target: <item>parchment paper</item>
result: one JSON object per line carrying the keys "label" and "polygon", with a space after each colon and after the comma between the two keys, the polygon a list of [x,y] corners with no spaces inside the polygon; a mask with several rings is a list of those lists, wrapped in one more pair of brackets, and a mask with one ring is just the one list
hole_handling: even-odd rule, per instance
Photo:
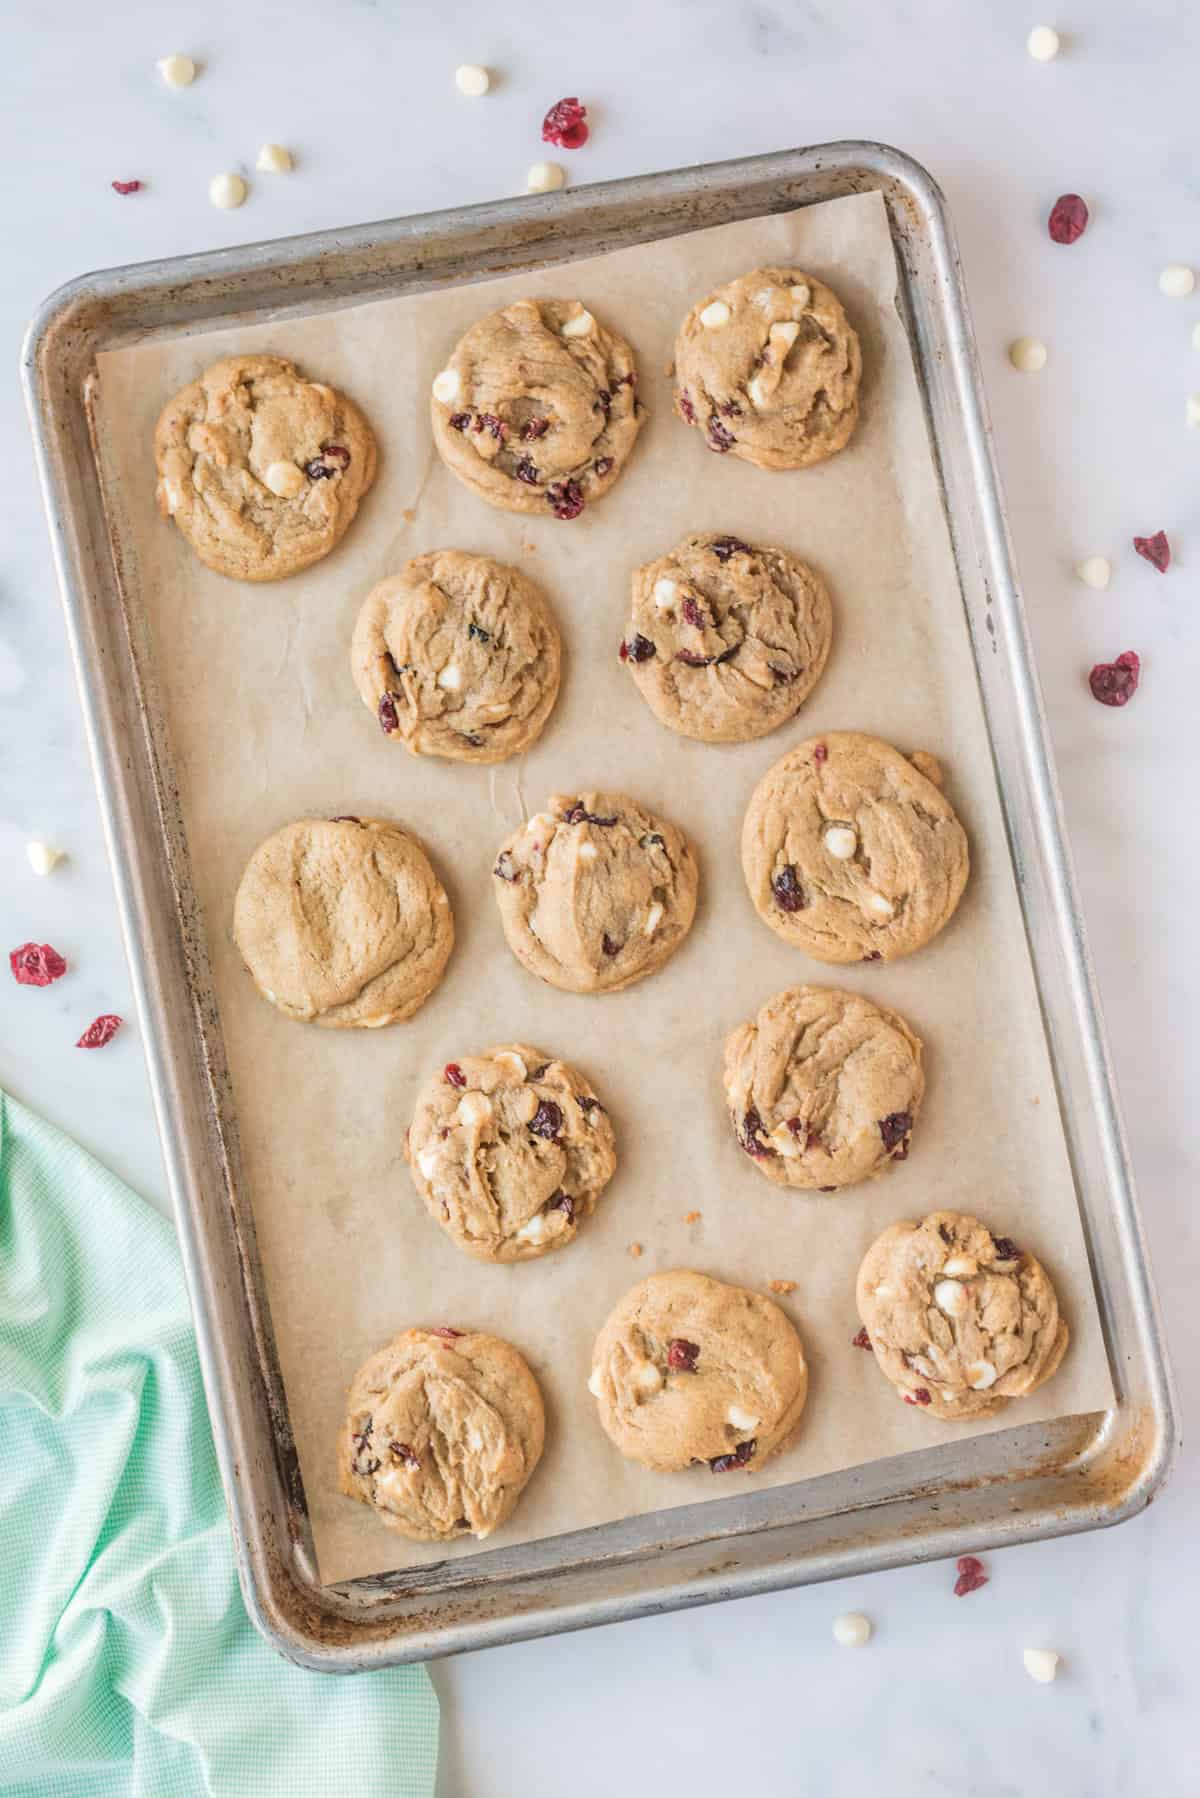
{"label": "parchment paper", "polygon": [[[737,1283],[798,1282],[782,1305],[800,1328],[812,1366],[811,1398],[797,1443],[754,1476],[759,1489],[998,1427],[1108,1407],[1112,1391],[1004,834],[962,608],[908,343],[894,306],[895,267],[882,199],[872,193],[537,272],[270,325],[198,334],[101,356],[99,417],[102,461],[122,540],[131,606],[145,609],[170,729],[194,876],[206,925],[274,1328],[324,1581],[481,1551],[473,1540],[446,1547],[409,1544],[337,1492],[333,1449],[348,1380],[360,1361],[405,1325],[442,1322],[494,1331],[520,1346],[544,1388],[548,1450],[514,1517],[487,1548],[732,1493],[737,1475],[654,1475],[622,1459],[601,1431],[585,1385],[594,1333],[625,1288],[651,1271],[690,1266]],[[785,946],[753,913],[738,863],[740,821],[755,782],[795,741],[829,728],[859,728],[938,756],[972,844],[972,878],[956,919],[929,947],[892,965],[826,967]],[[221,355],[274,349],[358,399],[380,439],[380,478],[342,545],[316,569],[274,585],[236,585],[205,570],[154,508],[153,423],[166,398]],[[380,1032],[333,1032],[289,1022],[257,995],[230,939],[231,898],[258,841],[290,818],[342,813],[394,816],[423,838],[451,896],[459,938],[442,987],[410,1023]],[[428,422],[429,381],[472,320],[524,294],[578,296],[634,344],[648,418],[626,474],[604,500],[573,523],[508,516],[475,499],[436,460]],[[488,770],[411,757],[384,738],[350,682],[347,646],[363,594],[410,556],[443,545],[484,552],[519,565],[544,585],[564,634],[564,689],[542,739],[527,756]],[[613,1114],[621,1165],[596,1213],[567,1250],[509,1268],[470,1260],[426,1217],[401,1155],[418,1085],[452,1057],[520,1038],[579,1064]],[[835,642],[827,672],[796,720],[755,744],[713,747],[682,739],[656,723],[617,660],[632,568],[697,530],[718,530],[798,551],[825,575],[835,600]],[[1048,1264],[1073,1336],[1060,1374],[989,1424],[944,1425],[899,1403],[870,1356],[855,1349],[854,1273],[869,1241],[891,1221],[943,1205],[977,1213]],[[881,1179],[836,1195],[800,1197],[768,1185],[736,1146],[721,1101],[723,1038],[779,988],[803,981],[850,987],[901,1011],[926,1042],[928,1091],[909,1160]],[[616,996],[574,996],[540,985],[506,950],[490,888],[495,846],[551,793],[592,784],[628,790],[681,825],[699,852],[702,900],[693,933],[666,970]],[[666,371],[678,320],[711,285],[768,262],[794,264],[833,283],[864,341],[863,423],[848,450],[812,471],[773,475],[711,452],[671,415]]]}

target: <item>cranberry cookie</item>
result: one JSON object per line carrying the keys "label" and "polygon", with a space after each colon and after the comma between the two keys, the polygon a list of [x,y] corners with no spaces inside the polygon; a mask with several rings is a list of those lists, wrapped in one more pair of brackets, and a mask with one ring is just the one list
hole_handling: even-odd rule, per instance
{"label": "cranberry cookie", "polygon": [[571,1242],[616,1168],[613,1131],[605,1108],[576,1069],[526,1044],[500,1046],[447,1064],[421,1090],[405,1150],[415,1184],[430,1214],[460,1248],[482,1260],[505,1262],[532,1259]]}
{"label": "cranberry cookie", "polygon": [[561,658],[560,637],[538,587],[521,572],[489,558],[451,549],[418,556],[372,590],[360,611],[352,640],[352,670],[360,695],[385,734],[414,754],[481,763],[495,763],[526,749],[538,738],[558,694]]}
{"label": "cranberry cookie", "polygon": [[694,918],[698,886],[697,862],[677,827],[654,816],[628,795],[595,791],[567,796],[557,795],[501,846],[493,871],[495,892],[508,945],[524,966],[554,987],[585,993],[617,991],[655,971],[667,961],[687,935]]}
{"label": "cranberry cookie", "polygon": [[838,963],[897,958],[918,950],[946,925],[959,903],[969,872],[968,840],[950,804],[940,791],[941,772],[934,758],[918,751],[910,759],[882,740],[856,732],[831,732],[798,745],[771,768],[754,791],[742,829],[742,864],[749,892],[759,916],[786,941],[821,961]]}
{"label": "cranberry cookie", "polygon": [[731,453],[767,470],[804,468],[830,457],[846,445],[857,423],[861,357],[859,340],[835,294],[820,281],[794,268],[763,268],[737,278],[699,300],[683,322],[675,346],[675,407],[681,419],[702,431],[709,450]]}
{"label": "cranberry cookie", "polygon": [[271,581],[295,574],[329,554],[347,530],[376,473],[376,443],[358,406],[332,388],[305,379],[290,360],[270,355],[249,355],[221,360],[172,399],[160,416],[155,433],[158,506],[164,517],[172,518],[200,560],[220,574],[243,581]]}
{"label": "cranberry cookie", "polygon": [[808,1375],[800,1337],[780,1308],[763,1296],[687,1270],[649,1276],[624,1295],[606,1321],[594,1345],[589,1389],[597,1400],[602,1427],[623,1455],[657,1471],[673,1472],[704,1462],[717,1474],[737,1469],[755,1471],[792,1435],[805,1405]]}
{"label": "cranberry cookie", "polygon": [[832,636],[832,609],[826,587],[806,565],[783,550],[754,546],[729,535],[698,534],[687,538],[667,554],[633,572],[631,619],[619,652],[641,694],[660,722],[686,736],[709,742],[741,742],[767,734],[795,715],[823,672]]}
{"label": "cranberry cookie", "polygon": [[905,1403],[947,1420],[967,1420],[997,1412],[1011,1399],[1031,1393],[1057,1371],[1070,1337],[1049,1278],[1040,1264],[1006,1237],[996,1237],[975,1217],[941,1210],[918,1222],[902,1221],[885,1230],[870,1247],[858,1272],[857,1307],[878,1364]]}
{"label": "cranberry cookie", "polygon": [[370,1506],[381,1523],[412,1540],[449,1541],[468,1534],[485,1539],[511,1515],[541,1456],[544,1439],[544,1408],[538,1384],[522,1356],[508,1343],[493,1336],[444,1327],[406,1330],[364,1363],[350,1385],[347,1416],[336,1447],[341,1492]]}
{"label": "cranberry cookie", "polygon": [[527,300],[515,303],[480,320],[467,331],[433,381],[431,407],[435,443],[443,461],[460,480],[491,505],[515,512],[572,520],[616,481],[633,447],[641,422],[634,357],[626,341],[604,327],[578,300]]}
{"label": "cranberry cookie", "polygon": [[287,1016],[331,1028],[374,1028],[402,1021],[418,1009],[439,982],[453,944],[454,929],[450,903],[419,842],[399,826],[382,820],[349,818],[294,821],[263,841],[250,859],[235,897],[233,936],[259,991]]}
{"label": "cranberry cookie", "polygon": [[803,985],[779,993],[727,1038],[723,1086],[738,1143],[763,1175],[776,1184],[808,1191],[841,1189],[883,1173],[895,1161],[905,1159],[924,1092],[920,1042],[901,1017],[855,994]]}

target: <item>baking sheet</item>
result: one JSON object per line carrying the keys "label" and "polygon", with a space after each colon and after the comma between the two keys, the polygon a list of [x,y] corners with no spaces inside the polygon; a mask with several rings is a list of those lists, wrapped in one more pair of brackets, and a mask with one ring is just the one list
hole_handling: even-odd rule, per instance
{"label": "baking sheet", "polygon": [[[322,1577],[327,1582],[506,1545],[732,1492],[706,1470],[657,1477],[622,1460],[601,1432],[585,1387],[593,1334],[625,1287],[651,1270],[688,1265],[747,1285],[796,1280],[783,1305],[802,1330],[813,1378],[798,1442],[754,1476],[757,1489],[1017,1422],[1108,1408],[1112,1391],[1004,835],[972,659],[908,344],[896,310],[894,258],[882,198],[871,193],[526,275],[267,325],[193,335],[100,356],[99,445],[132,607],[167,717],[198,899],[205,920],[265,1278]],[[795,740],[828,728],[860,728],[938,755],[972,843],[973,878],[954,922],[932,945],[902,963],[830,969],[788,949],[754,915],[739,872],[739,824],[753,784]],[[220,354],[277,349],[363,404],[381,443],[380,479],[342,546],[318,568],[280,584],[238,587],[203,569],[154,509],[150,434],[163,401]],[[442,987],[410,1023],[382,1033],[328,1032],[289,1023],[255,994],[228,933],[232,893],[254,845],[288,818],[344,812],[394,816],[423,837],[453,902],[459,939]],[[462,330],[480,314],[527,293],[577,295],[635,345],[648,417],[626,475],[600,505],[569,524],[501,515],[474,499],[437,462],[427,424],[428,383]],[[444,1321],[497,1331],[526,1353],[548,1401],[548,1450],[513,1519],[486,1544],[409,1545],[337,1492],[332,1450],[347,1381],[362,1358],[407,1323]],[[514,561],[544,585],[565,639],[564,689],[542,739],[527,756],[489,770],[412,759],[380,735],[348,677],[349,633],[364,592],[411,555],[445,545]],[[420,1082],[453,1056],[518,1038],[580,1064],[613,1114],[621,1165],[599,1208],[570,1249],[518,1267],[491,1267],[461,1255],[423,1212],[402,1160],[403,1135]],[[628,572],[690,531],[712,529],[787,546],[814,562],[834,593],[836,638],[826,675],[796,720],[754,745],[707,747],[667,733],[642,704],[614,654],[626,619]],[[945,1425],[898,1404],[870,1357],[852,1349],[854,1273],[865,1246],[887,1222],[944,1204],[976,1212],[1048,1263],[1074,1336],[1056,1379],[989,1425]],[[870,1186],[805,1198],[770,1187],[735,1146],[720,1099],[723,1037],[780,987],[802,981],[850,987],[901,1011],[925,1041],[929,1088],[910,1159]],[[577,997],[540,986],[507,952],[489,887],[495,845],[551,792],[595,785],[627,789],[687,831],[701,859],[701,904],[693,933],[665,971],[619,995]],[[813,471],[771,476],[710,452],[671,415],[666,370],[676,323],[698,295],[747,267],[792,262],[834,283],[864,341],[864,418],[849,450]]]}

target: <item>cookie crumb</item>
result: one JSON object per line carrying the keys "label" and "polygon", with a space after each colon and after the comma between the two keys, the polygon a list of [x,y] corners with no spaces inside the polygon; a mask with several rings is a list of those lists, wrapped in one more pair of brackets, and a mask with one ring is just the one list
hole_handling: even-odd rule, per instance
{"label": "cookie crumb", "polygon": [[628,1244],[628,1252],[631,1257],[636,1258],[640,1258],[644,1252],[644,1248],[641,1242],[635,1241]]}
{"label": "cookie crumb", "polygon": [[789,1279],[773,1279],[768,1282],[768,1289],[779,1295],[787,1295],[795,1291],[797,1282]]}
{"label": "cookie crumb", "polygon": [[693,1224],[699,1221],[703,1213],[698,1210],[692,1210],[685,1214],[683,1220],[687,1224]]}
{"label": "cookie crumb", "polygon": [[909,759],[913,766],[932,784],[940,789],[943,785],[944,777],[940,762],[931,753],[918,749],[910,755]]}

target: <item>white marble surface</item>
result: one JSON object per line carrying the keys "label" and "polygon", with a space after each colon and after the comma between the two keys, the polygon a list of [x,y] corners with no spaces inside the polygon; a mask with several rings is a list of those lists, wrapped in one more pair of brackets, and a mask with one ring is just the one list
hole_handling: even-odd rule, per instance
{"label": "white marble surface", "polygon": [[[1184,0],[1098,1],[1052,17],[1068,41],[1057,64],[1035,66],[1023,48],[1034,13],[981,0],[609,0],[601,7],[343,4],[61,4],[8,11],[0,83],[4,481],[0,509],[0,945],[50,939],[77,965],[73,978],[43,995],[0,986],[0,1082],[65,1126],[159,1204],[163,1182],[136,1028],[96,1057],[70,1047],[95,1011],[130,1009],[129,989],[14,370],[19,334],[38,299],[81,270],[485,198],[521,188],[546,104],[571,91],[590,102],[594,141],[566,161],[578,182],[841,137],[889,140],[924,161],[947,189],[963,245],[1025,589],[1108,1025],[1185,1411],[1192,1407],[1198,1349],[1195,1102],[1198,981],[1193,941],[1200,869],[1194,820],[1196,690],[1200,661],[1200,435],[1183,427],[1185,395],[1200,390],[1200,297],[1170,302],[1156,291],[1164,262],[1200,262],[1195,90],[1200,17]],[[445,1798],[590,1798],[659,1788],[704,1797],[744,1784],[774,1794],[1092,1798],[1194,1792],[1197,1554],[1188,1503],[1197,1457],[1185,1449],[1173,1484],[1148,1515],[1113,1532],[992,1556],[992,1586],[959,1604],[942,1565],[476,1655],[435,1671],[444,1707]],[[1143,689],[1124,713],[1094,706],[1082,681],[1088,665],[1132,646],[1144,656]],[[1049,245],[1041,220],[1058,191],[1081,190],[1093,206],[1090,234],[1071,250]],[[205,197],[210,175],[240,166],[252,175],[243,211],[218,214]],[[829,1622],[844,1607],[867,1610],[878,1632],[863,1652],[834,1649]],[[155,80],[154,59],[176,48],[204,63],[194,88],[171,94]],[[1165,580],[1131,554],[1129,538],[1163,527],[1172,535],[1176,563]],[[484,102],[459,99],[451,75],[461,60],[488,62],[502,77]],[[1019,1663],[1023,1644],[1051,1645],[1066,1657],[1055,1687],[1034,1687]],[[44,882],[27,870],[24,842],[44,834],[70,850],[70,864]],[[1051,346],[1041,377],[1016,376],[1003,345],[1028,331]],[[1113,556],[1113,587],[1096,595],[1072,579],[1072,563],[1090,551]],[[253,159],[266,137],[295,149],[295,175],[254,177]],[[143,177],[147,192],[118,200],[109,180]]]}

